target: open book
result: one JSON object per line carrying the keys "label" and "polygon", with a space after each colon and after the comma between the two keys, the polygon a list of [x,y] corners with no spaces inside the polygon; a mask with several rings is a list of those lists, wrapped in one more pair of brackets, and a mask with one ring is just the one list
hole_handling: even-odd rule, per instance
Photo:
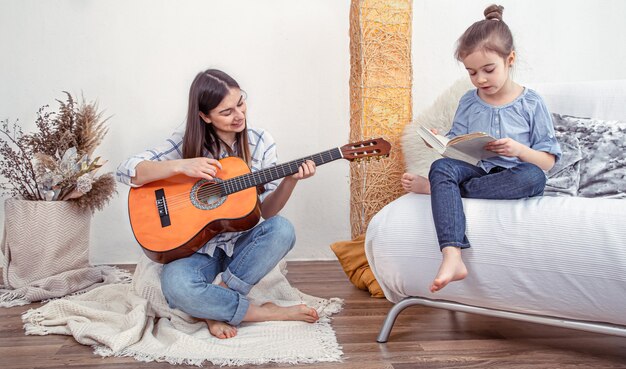
{"label": "open book", "polygon": [[418,128],[418,133],[429,145],[443,156],[464,161],[475,166],[480,160],[495,156],[498,154],[484,149],[486,144],[497,139],[481,132],[478,132],[457,136],[451,139],[441,135],[436,135],[427,128],[420,125]]}

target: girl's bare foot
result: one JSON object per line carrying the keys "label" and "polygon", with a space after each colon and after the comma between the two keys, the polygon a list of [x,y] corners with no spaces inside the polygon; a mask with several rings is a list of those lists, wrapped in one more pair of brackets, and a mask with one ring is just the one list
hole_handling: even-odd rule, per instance
{"label": "girl's bare foot", "polygon": [[315,309],[303,304],[284,307],[268,302],[258,306],[251,304],[243,320],[248,321],[302,321],[311,323],[316,322],[319,318],[317,311]]}
{"label": "girl's bare foot", "polygon": [[430,194],[430,184],[428,179],[422,176],[417,175],[410,173],[404,173],[401,179],[401,184],[403,188],[406,192],[412,192],[420,194]]}
{"label": "girl's bare foot", "polygon": [[464,279],[467,275],[467,269],[461,257],[461,249],[457,247],[450,247],[444,247],[442,251],[443,258],[442,263],[434,280],[430,287],[430,291],[433,293],[438,291],[445,287],[450,282]]}
{"label": "girl's bare foot", "polygon": [[236,336],[237,332],[237,328],[226,323],[226,322],[211,320],[205,319],[207,325],[211,334],[217,338],[222,339],[231,338]]}

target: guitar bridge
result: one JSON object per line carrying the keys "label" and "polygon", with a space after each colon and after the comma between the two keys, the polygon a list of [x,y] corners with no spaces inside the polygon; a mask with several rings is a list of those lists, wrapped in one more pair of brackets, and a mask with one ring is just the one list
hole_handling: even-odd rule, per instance
{"label": "guitar bridge", "polygon": [[158,211],[162,227],[166,227],[171,225],[167,204],[165,196],[164,189],[159,189],[155,191],[157,209]]}

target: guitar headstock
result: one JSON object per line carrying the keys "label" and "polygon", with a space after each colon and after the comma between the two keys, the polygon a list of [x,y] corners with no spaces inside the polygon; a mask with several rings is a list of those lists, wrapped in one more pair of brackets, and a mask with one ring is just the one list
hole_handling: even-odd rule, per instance
{"label": "guitar headstock", "polygon": [[389,155],[391,144],[382,138],[377,138],[373,139],[347,144],[340,148],[344,159],[351,161],[358,160],[369,159],[373,157],[385,157]]}

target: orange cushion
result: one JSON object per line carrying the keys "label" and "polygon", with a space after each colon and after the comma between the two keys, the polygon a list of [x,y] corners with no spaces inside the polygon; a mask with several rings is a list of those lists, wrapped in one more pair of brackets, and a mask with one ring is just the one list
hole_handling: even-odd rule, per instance
{"label": "orange cushion", "polygon": [[331,248],[337,257],[342,267],[352,284],[360,289],[369,291],[372,297],[381,298],[385,297],[383,292],[380,286],[376,280],[369,266],[365,253],[364,243],[365,241],[365,235],[362,235],[351,241],[341,241],[331,244]]}

